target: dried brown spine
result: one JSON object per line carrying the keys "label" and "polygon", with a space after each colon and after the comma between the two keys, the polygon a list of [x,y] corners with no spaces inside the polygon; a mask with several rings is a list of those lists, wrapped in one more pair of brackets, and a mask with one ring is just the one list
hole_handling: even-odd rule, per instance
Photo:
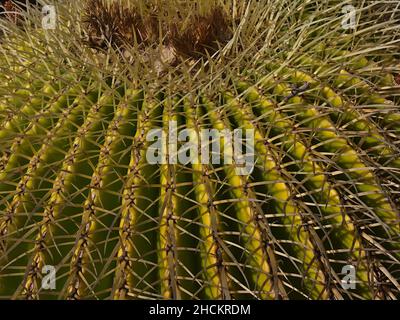
{"label": "dried brown spine", "polygon": [[185,20],[179,10],[172,14],[165,16],[167,10],[158,5],[149,5],[145,12],[134,5],[125,5],[119,1],[107,3],[103,0],[89,0],[86,7],[84,18],[88,35],[88,42],[91,47],[104,49],[110,46],[117,48],[128,46],[141,45],[155,47],[159,44],[172,48],[174,52],[182,56],[196,59],[209,53],[215,53],[218,49],[220,44],[226,43],[231,35],[229,18],[221,6],[213,6],[208,12],[203,14],[197,13]]}

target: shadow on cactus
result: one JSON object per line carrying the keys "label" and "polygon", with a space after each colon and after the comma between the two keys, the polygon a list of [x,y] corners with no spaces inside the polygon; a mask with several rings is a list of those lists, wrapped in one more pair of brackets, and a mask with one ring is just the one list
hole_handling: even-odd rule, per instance
{"label": "shadow on cactus", "polygon": [[[148,1],[88,0],[83,3],[56,1],[57,23],[55,29],[43,30],[40,8],[28,10],[19,24],[1,18],[0,67],[0,290],[1,299],[400,299],[400,171],[399,8],[395,4],[359,3],[355,28],[343,29],[342,4],[337,1],[272,0],[268,1]],[[237,170],[242,164],[234,157],[229,161],[211,161],[215,158],[224,159],[231,151],[228,137],[222,135],[213,141],[201,139],[203,131],[234,132],[234,128],[253,132],[254,169],[244,175]],[[161,149],[167,161],[149,162],[149,151],[159,140],[150,137],[155,128],[166,136],[176,123],[178,133],[188,129],[190,133],[178,143],[179,151],[190,143],[183,161],[171,161],[177,154],[169,148]],[[198,157],[205,146],[218,145],[206,162]],[[54,270],[54,282],[48,283],[47,270]]]}

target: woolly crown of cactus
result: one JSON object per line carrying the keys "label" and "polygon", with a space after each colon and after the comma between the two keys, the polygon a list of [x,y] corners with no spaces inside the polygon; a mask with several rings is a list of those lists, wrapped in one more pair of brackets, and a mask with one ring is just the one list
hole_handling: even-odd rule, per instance
{"label": "woolly crown of cactus", "polygon": [[[0,49],[0,299],[395,299],[400,297],[400,160],[399,65],[400,26],[398,1],[361,1],[353,4],[332,0],[148,1],[88,0],[84,1],[54,1],[56,24],[47,29],[39,0],[36,7],[16,3],[17,18],[2,13]],[[235,128],[253,133],[254,170],[239,175],[240,160],[213,162],[214,157],[223,159],[230,154],[229,139],[223,135],[204,144],[220,146],[208,161],[169,161],[177,155],[166,147],[166,162],[152,163],[147,155],[156,141],[148,136],[157,127],[166,135],[176,123],[178,132],[188,128],[194,152],[203,148],[202,129],[233,132]],[[50,270],[54,270],[54,287],[43,281]],[[342,283],[349,270],[353,282]]]}

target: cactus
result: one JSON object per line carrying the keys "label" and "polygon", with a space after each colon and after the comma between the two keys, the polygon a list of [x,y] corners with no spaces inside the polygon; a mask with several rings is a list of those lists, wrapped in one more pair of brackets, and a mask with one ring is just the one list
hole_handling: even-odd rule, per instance
{"label": "cactus", "polygon": [[[400,155],[399,74],[399,10],[396,5],[364,2],[357,7],[357,28],[342,29],[341,1],[221,1],[151,1],[87,0],[85,4],[56,2],[57,22],[55,30],[43,30],[40,11],[29,6],[18,23],[3,18],[0,51],[0,299],[395,299],[400,298]],[[164,148],[166,162],[154,163],[148,160],[155,141],[148,138],[158,127],[164,135],[186,129],[196,151],[208,144],[220,146],[207,162],[201,160],[198,152],[189,162],[175,161],[177,149]],[[201,139],[202,129],[230,132],[240,128],[253,134],[254,169],[242,175],[240,162],[233,156],[227,135],[206,143]],[[55,288],[43,286],[49,265],[55,269]],[[354,282],[344,283],[348,270],[354,271]],[[212,163],[213,155],[231,161]],[[181,142],[178,156],[187,154]]]}

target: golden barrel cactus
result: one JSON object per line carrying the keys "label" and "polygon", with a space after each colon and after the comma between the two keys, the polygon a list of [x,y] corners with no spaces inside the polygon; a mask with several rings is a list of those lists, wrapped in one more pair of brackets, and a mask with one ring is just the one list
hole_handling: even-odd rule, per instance
{"label": "golden barrel cactus", "polygon": [[[299,0],[221,1],[149,1],[90,0],[54,3],[56,22],[52,28],[42,22],[55,17],[39,7],[17,5],[18,19],[1,18],[0,62],[0,299],[395,299],[400,297],[400,164],[399,59],[400,33],[399,6],[394,2],[361,1],[346,7],[342,1]],[[244,175],[226,134],[211,141],[202,140],[203,131],[238,132],[251,132],[253,168]],[[185,131],[187,136],[171,149],[169,140],[156,140],[157,133],[164,137],[172,131]],[[216,145],[216,151],[204,162],[199,155],[205,146]],[[162,162],[148,161],[156,145],[161,145]]]}

